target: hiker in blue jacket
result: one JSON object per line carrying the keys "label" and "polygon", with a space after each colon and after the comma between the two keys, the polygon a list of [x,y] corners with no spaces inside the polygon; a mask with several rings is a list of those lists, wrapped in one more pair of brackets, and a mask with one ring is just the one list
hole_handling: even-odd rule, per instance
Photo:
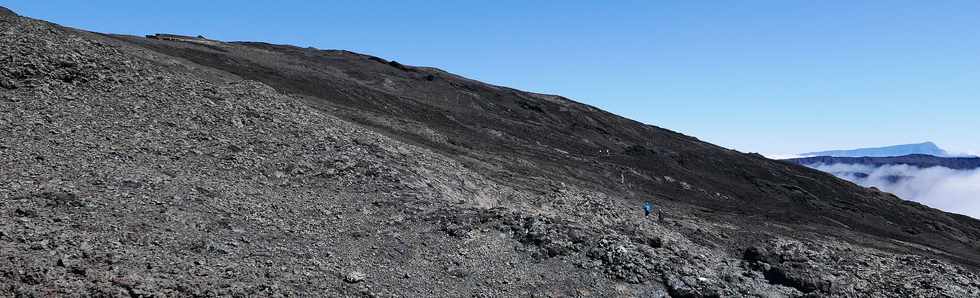
{"label": "hiker in blue jacket", "polygon": [[[654,205],[649,201],[645,201],[643,208],[645,216],[649,216],[653,211],[654,209]],[[657,210],[658,220],[658,222],[663,222],[663,213],[662,208]]]}

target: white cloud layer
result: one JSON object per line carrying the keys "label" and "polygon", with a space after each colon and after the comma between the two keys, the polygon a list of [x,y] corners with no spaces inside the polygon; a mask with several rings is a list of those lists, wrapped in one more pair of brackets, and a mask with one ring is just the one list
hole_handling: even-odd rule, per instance
{"label": "white cloud layer", "polygon": [[[866,187],[874,186],[881,190],[895,194],[904,199],[916,201],[945,211],[967,215],[976,218],[980,218],[980,169],[968,170],[955,170],[943,167],[922,168],[905,165],[888,165],[875,168],[867,165],[843,164],[815,164],[808,166],[823,171],[828,172]],[[866,177],[856,173],[865,173]]]}

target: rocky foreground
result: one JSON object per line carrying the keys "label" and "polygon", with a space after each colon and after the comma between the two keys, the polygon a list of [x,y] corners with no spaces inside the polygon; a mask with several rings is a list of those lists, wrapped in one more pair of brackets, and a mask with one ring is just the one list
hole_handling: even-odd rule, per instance
{"label": "rocky foreground", "polygon": [[[644,217],[635,202],[565,181],[540,178],[533,190],[492,179],[453,158],[417,145],[396,140],[313,107],[304,100],[253,80],[213,80],[213,73],[187,71],[179,59],[98,35],[0,12],[0,275],[0,296],[44,297],[51,296],[173,297],[194,296],[478,296],[796,297],[803,296],[879,297],[968,297],[980,295],[980,282],[972,267],[960,265],[940,250],[898,240],[867,245],[837,237],[775,222],[760,222],[763,234],[744,232],[750,228],[713,212],[673,202],[663,222]],[[903,253],[908,246],[930,253]],[[160,67],[165,60],[181,67]]]}

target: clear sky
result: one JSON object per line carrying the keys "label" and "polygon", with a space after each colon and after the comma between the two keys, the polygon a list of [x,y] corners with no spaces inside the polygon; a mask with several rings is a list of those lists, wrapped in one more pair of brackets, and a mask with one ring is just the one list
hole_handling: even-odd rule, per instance
{"label": "clear sky", "polygon": [[357,51],[413,65],[432,66],[487,82],[537,92],[559,94],[644,122],[678,131],[740,151],[777,154],[931,141],[953,151],[980,153],[980,1],[725,1],[379,1],[118,1],[0,0],[0,4],[21,14],[91,31],[144,35],[150,33],[198,34],[221,40],[248,40]]}

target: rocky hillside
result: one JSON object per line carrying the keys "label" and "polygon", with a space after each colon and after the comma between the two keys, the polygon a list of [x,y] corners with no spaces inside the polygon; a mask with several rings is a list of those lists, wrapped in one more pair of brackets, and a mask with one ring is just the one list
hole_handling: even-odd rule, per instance
{"label": "rocky hillside", "polygon": [[[540,195],[557,182],[605,193],[629,205],[638,206],[651,198],[676,213],[707,211],[725,222],[743,222],[754,233],[770,233],[768,229],[754,230],[756,221],[798,225],[833,235],[849,234],[833,230],[841,227],[859,234],[852,240],[863,241],[868,235],[921,244],[946,251],[967,263],[976,264],[980,254],[973,240],[980,236],[980,222],[921,207],[837,179],[814,170],[722,148],[671,131],[626,119],[562,97],[531,93],[474,81],[437,69],[411,66],[375,57],[337,50],[323,50],[250,42],[221,43],[212,45],[110,35],[124,44],[139,47],[174,58],[157,64],[198,72],[205,69],[214,80],[250,79],[260,81],[283,93],[304,99],[312,106],[404,142],[427,148],[453,159],[499,183]],[[957,231],[931,229],[938,222]]]}
{"label": "rocky hillside", "polygon": [[[634,122],[558,96],[535,94],[477,82],[434,69],[409,66],[360,54],[253,43],[196,43],[96,34],[24,18],[0,8],[0,223],[0,296],[483,296],[672,296],[676,297],[759,296],[975,296],[980,294],[980,279],[975,274],[980,223],[971,218],[949,214],[855,185],[797,165],[728,150],[663,129]],[[663,221],[644,217],[639,207],[647,199],[666,213]]]}

